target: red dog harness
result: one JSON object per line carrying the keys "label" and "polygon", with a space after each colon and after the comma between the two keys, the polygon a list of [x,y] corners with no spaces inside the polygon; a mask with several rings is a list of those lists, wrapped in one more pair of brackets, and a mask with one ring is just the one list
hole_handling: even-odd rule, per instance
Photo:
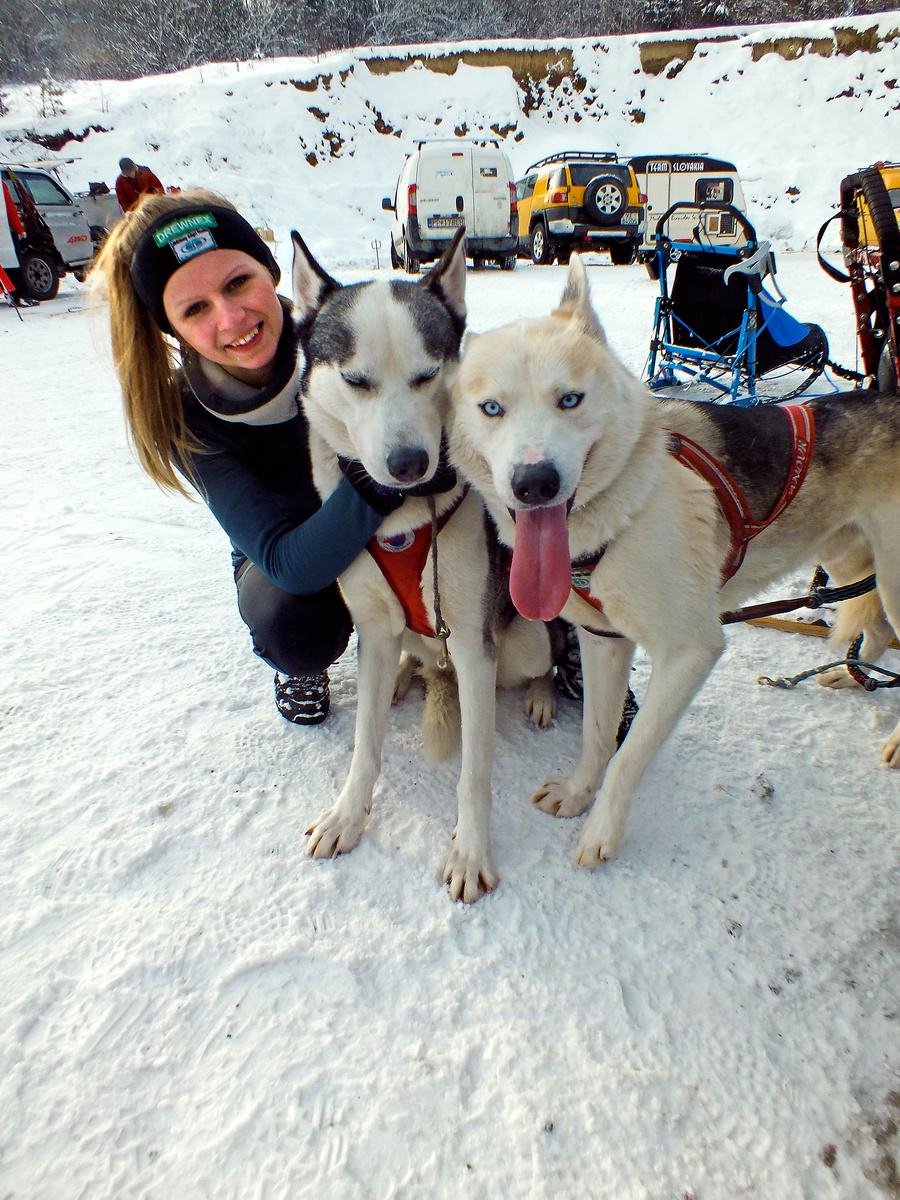
{"label": "red dog harness", "polygon": [[[754,518],[741,488],[725,469],[699,445],[683,435],[674,433],[670,436],[669,451],[676,459],[699,474],[713,489],[731,532],[729,556],[722,569],[722,584],[726,583],[741,566],[750,540],[764,530],[782,514],[797,495],[805,479],[812,457],[815,440],[815,424],[813,412],[807,405],[785,405],[780,408],[788,420],[792,438],[792,457],[787,479],[781,495],[768,517],[762,520]],[[602,603],[590,595],[591,574],[605,553],[605,546],[589,560],[572,563],[572,589],[596,609],[602,612]]]}
{"label": "red dog harness", "polygon": [[672,434],[669,451],[680,461],[695,471],[712,486],[731,531],[730,555],[722,569],[722,583],[727,582],[741,566],[750,540],[764,530],[782,514],[797,495],[804,481],[811,461],[815,439],[815,424],[812,410],[806,405],[789,405],[781,408],[788,420],[792,438],[792,457],[787,479],[781,495],[768,517],[762,520],[755,519],[739,486],[720,464],[701,447],[682,435]]}
{"label": "red dog harness", "polygon": [[[427,614],[422,597],[422,576],[432,543],[432,526],[429,522],[414,530],[385,538],[373,537],[366,546],[401,605],[406,619],[407,628],[420,635],[432,638],[436,636]],[[468,484],[449,508],[437,518],[437,531],[442,530],[467,494]]]}

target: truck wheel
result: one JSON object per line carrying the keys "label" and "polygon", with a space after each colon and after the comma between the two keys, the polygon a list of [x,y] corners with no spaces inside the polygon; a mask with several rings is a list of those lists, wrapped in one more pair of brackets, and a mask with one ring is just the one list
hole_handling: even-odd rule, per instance
{"label": "truck wheel", "polygon": [[541,222],[533,227],[531,241],[531,255],[533,263],[537,265],[548,265],[552,260],[552,251],[545,227]]}
{"label": "truck wheel", "polygon": [[410,248],[408,242],[404,239],[404,269],[408,274],[413,275],[418,274],[420,270],[420,262]]}
{"label": "truck wheel", "polygon": [[514,252],[510,254],[506,255],[500,260],[501,269],[505,271],[511,271],[515,270],[517,262],[517,256]]}
{"label": "truck wheel", "polygon": [[402,262],[393,243],[393,239],[391,239],[390,246],[390,259],[391,265],[394,270],[399,270],[402,266]]}
{"label": "truck wheel", "polygon": [[24,298],[39,301],[52,300],[59,292],[59,275],[54,261],[45,251],[31,250],[23,253],[21,257],[21,273],[22,291]]}

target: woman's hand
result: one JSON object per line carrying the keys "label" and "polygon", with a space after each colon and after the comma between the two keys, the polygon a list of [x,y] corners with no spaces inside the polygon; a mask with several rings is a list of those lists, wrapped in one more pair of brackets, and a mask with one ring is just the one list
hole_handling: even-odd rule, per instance
{"label": "woman's hand", "polygon": [[379,484],[368,474],[360,461],[347,459],[339,456],[338,463],[343,474],[354,489],[369,506],[382,516],[386,516],[395,511],[403,503],[406,493],[401,489],[388,488]]}

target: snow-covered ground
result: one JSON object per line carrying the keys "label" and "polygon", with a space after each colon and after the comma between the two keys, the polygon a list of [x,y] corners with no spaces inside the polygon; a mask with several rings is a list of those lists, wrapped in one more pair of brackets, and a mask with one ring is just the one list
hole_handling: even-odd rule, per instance
{"label": "snow-covered ground", "polygon": [[[354,648],[333,670],[334,713],[319,729],[291,727],[274,710],[271,672],[254,659],[234,604],[226,539],[202,505],[158,493],[129,456],[100,313],[88,312],[84,289],[67,277],[57,300],[22,314],[1,305],[4,584],[0,620],[0,1196],[24,1200],[211,1198],[643,1200],[872,1200],[898,1195],[900,891],[900,776],[881,767],[877,747],[897,719],[897,693],[762,688],[758,675],[792,675],[826,660],[822,642],[761,629],[731,628],[725,657],[641,785],[620,855],[594,874],[571,864],[580,821],[555,821],[529,804],[533,787],[577,757],[581,709],[565,700],[550,731],[529,728],[513,695],[500,696],[496,743],[494,837],[501,885],[472,908],[452,903],[437,874],[454,821],[456,760],[432,770],[420,754],[418,693],[392,711],[384,767],[370,824],[353,854],[321,863],[305,857],[305,828],[336,794],[349,763],[355,707]],[[619,354],[637,372],[647,352],[655,288],[641,268],[613,268],[594,258],[589,274],[596,303]],[[564,269],[521,267],[468,274],[472,329],[549,310],[563,289]],[[854,365],[851,297],[805,253],[781,255],[779,277],[795,315],[822,323],[838,360]],[[641,657],[633,681],[640,697],[648,668]]]}
{"label": "snow-covered ground", "polygon": [[[594,874],[571,865],[580,821],[556,821],[530,806],[534,786],[576,759],[580,708],[565,700],[550,731],[532,731],[511,695],[500,696],[494,773],[497,891],[470,908],[451,903],[437,873],[454,822],[456,761],[432,770],[420,754],[418,692],[393,711],[376,806],[360,846],[336,862],[306,858],[304,830],[337,793],[349,764],[356,699],[354,647],[333,670],[333,716],[312,731],[288,725],[274,710],[271,672],[253,657],[235,606],[226,538],[201,504],[159,494],[130,458],[100,312],[88,312],[85,289],[67,277],[56,300],[18,315],[0,302],[3,586],[0,593],[0,1177],[1,1200],[298,1200],[738,1200],[871,1200],[900,1196],[900,867],[900,774],[881,767],[877,748],[898,717],[898,693],[762,688],[757,676],[793,675],[827,660],[822,642],[760,629],[730,628],[726,655],[642,783],[619,856]],[[516,171],[553,149],[704,150],[738,162],[759,233],[800,252],[833,209],[844,174],[897,152],[897,14],[841,22],[881,31],[878,52],[752,56],[760,38],[832,36],[823,21],[707,41],[672,76],[643,74],[635,37],[577,47],[584,92],[562,85],[530,114],[506,67],[375,74],[351,56],[208,67],[165,79],[67,86],[63,116],[37,119],[34,91],[11,88],[0,130],[0,157],[35,158],[22,131],[99,128],[65,148],[82,157],[63,172],[70,187],[113,176],[121,154],[151,163],[168,185],[213,184],[274,233],[284,269],[293,225],[329,270],[346,283],[374,270],[373,239],[387,246],[388,216],[379,208],[414,140],[454,126],[517,122],[507,141]],[[588,275],[612,344],[635,373],[646,358],[656,289],[641,268],[613,268],[595,258]],[[838,362],[856,365],[850,290],[827,279],[809,251],[779,255],[779,276],[793,314],[824,326]],[[515,273],[469,273],[470,328],[479,330],[556,305],[565,271],[521,264]],[[308,163],[328,132],[343,138],[341,153]],[[648,669],[641,657],[632,680],[640,698]],[[779,590],[787,596],[810,582],[802,573]]]}

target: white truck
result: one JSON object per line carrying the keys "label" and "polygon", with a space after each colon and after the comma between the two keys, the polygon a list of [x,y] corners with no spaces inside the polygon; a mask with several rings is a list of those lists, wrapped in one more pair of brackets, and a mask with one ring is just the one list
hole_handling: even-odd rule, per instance
{"label": "white truck", "polygon": [[[655,238],[657,220],[675,203],[698,204],[709,201],[730,205],[746,214],[746,206],[737,169],[733,163],[699,154],[659,154],[633,157],[629,160],[641,190],[647,197],[646,224],[642,243],[638,249],[638,259],[652,267],[655,260],[656,245]],[[724,214],[706,219],[705,231],[713,245],[732,246],[743,244],[745,240],[740,226],[733,215]],[[697,218],[688,208],[673,214],[666,233],[674,240],[691,241],[691,230]]]}
{"label": "white truck", "polygon": [[409,155],[401,171],[393,198],[383,198],[382,208],[393,213],[390,248],[392,267],[416,274],[421,264],[439,258],[458,227],[466,226],[465,251],[477,268],[492,260],[506,270],[515,269],[518,243],[518,226],[515,184],[509,160],[497,140],[469,141],[454,139],[418,143],[417,149]]}

